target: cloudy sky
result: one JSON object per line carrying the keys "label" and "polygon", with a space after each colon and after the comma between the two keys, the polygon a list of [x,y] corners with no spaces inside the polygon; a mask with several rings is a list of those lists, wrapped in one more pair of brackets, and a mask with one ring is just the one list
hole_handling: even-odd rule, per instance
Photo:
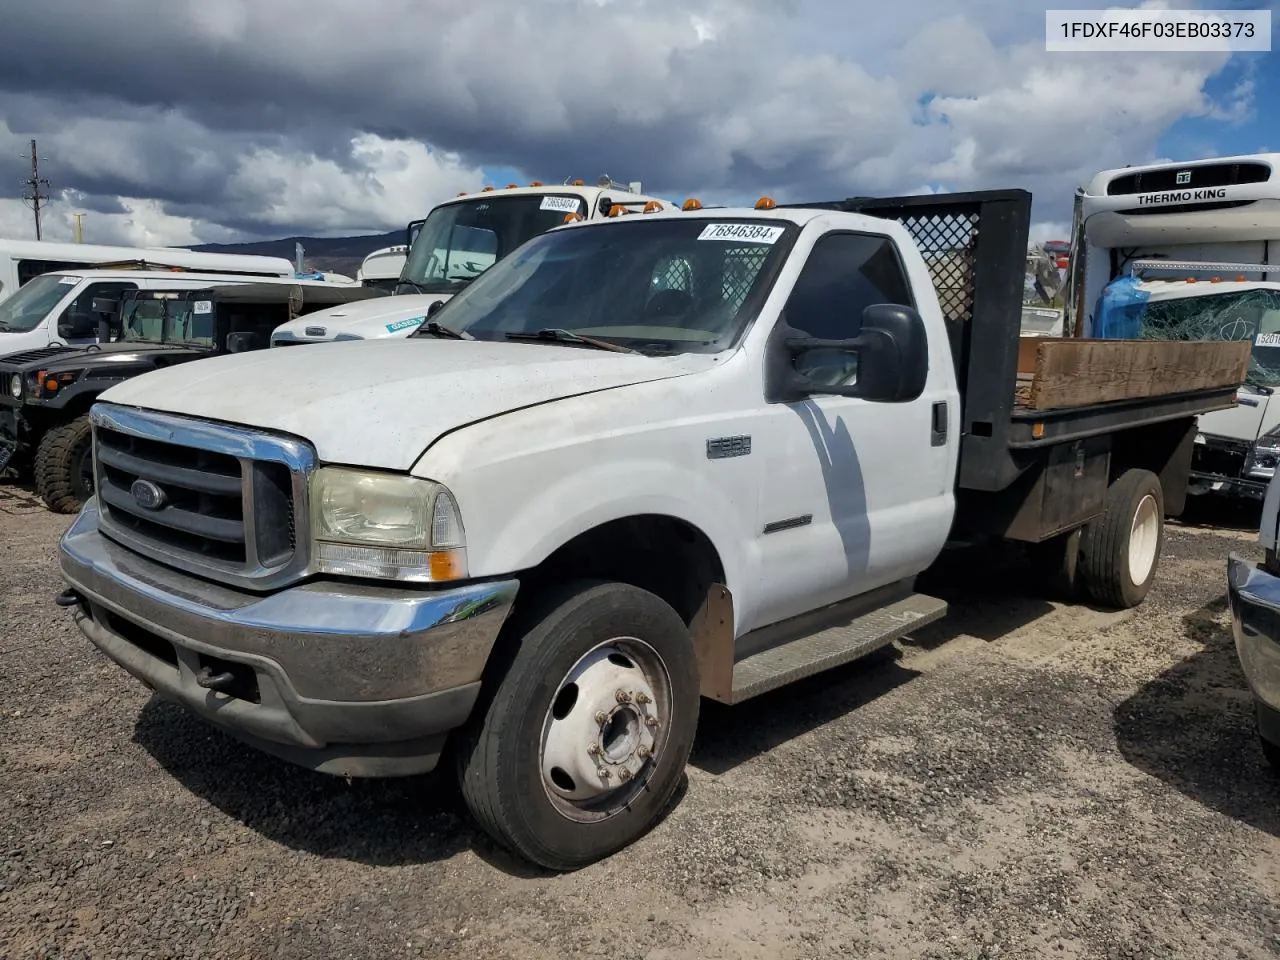
{"label": "cloudy sky", "polygon": [[[56,200],[47,212],[45,239],[71,238],[73,213],[82,213],[86,242],[185,244],[312,234],[341,235],[395,229],[459,190],[517,179],[641,179],[647,191],[676,200],[751,201],[764,192],[785,202],[873,194],[1020,186],[1033,190],[1039,238],[1065,235],[1073,187],[1099,169],[1131,163],[1280,149],[1274,134],[1280,73],[1270,55],[1045,53],[1045,7],[1020,0],[497,0],[463,4],[428,0],[0,0],[0,237],[33,237],[30,212],[18,198],[32,136]],[[1201,1],[1150,5],[1263,8],[1264,2]],[[1054,8],[1106,6],[1058,0]]]}

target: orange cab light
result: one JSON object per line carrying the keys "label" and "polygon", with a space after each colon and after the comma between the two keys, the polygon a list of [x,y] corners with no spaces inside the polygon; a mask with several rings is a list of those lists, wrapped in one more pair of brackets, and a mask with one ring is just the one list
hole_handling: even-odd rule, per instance
{"label": "orange cab light", "polygon": [[1237,275],[1235,279],[1238,282],[1242,282],[1246,280],[1246,277],[1243,275]]}
{"label": "orange cab light", "polygon": [[610,208],[608,215],[610,217],[615,217],[627,214],[629,212],[626,207],[621,204],[613,204]]}
{"label": "orange cab light", "polygon": [[643,209],[644,214],[662,211],[662,205],[658,200],[651,200],[646,203]]}
{"label": "orange cab light", "polygon": [[1211,278],[1210,282],[1213,283],[1217,283],[1221,282],[1221,278],[1216,276],[1215,276]]}
{"label": "orange cab light", "polygon": [[508,189],[513,189],[518,188],[519,185],[516,183],[508,183],[507,186]]}
{"label": "orange cab light", "polygon": [[584,186],[585,181],[580,178],[572,180],[572,186]]}
{"label": "orange cab light", "polygon": [[573,212],[569,212],[565,214],[563,221],[565,223],[570,223],[584,219],[579,213]]}
{"label": "orange cab light", "polygon": [[490,192],[495,189],[492,185],[487,185],[482,188],[482,192]]}
{"label": "orange cab light", "polygon": [[1188,277],[1185,282],[1191,284],[1195,283],[1196,279],[1193,277]]}
{"label": "orange cab light", "polygon": [[542,181],[535,180],[530,182],[529,187],[540,187],[544,185]]}
{"label": "orange cab light", "polygon": [[700,201],[695,198],[689,198],[684,201],[681,208],[684,211],[690,211],[703,209]]}
{"label": "orange cab light", "polygon": [[460,197],[466,195],[467,191],[463,190],[465,191],[459,191],[456,195]]}
{"label": "orange cab light", "polygon": [[772,198],[765,196],[761,196],[754,205],[755,209],[761,210],[772,209],[776,208],[776,203]]}

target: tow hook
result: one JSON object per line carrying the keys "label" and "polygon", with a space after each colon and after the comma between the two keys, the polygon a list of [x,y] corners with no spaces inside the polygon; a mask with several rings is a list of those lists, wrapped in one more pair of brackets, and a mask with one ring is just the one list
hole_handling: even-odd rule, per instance
{"label": "tow hook", "polygon": [[55,604],[60,607],[65,608],[78,606],[84,602],[84,598],[74,589],[67,589],[54,598]]}
{"label": "tow hook", "polygon": [[228,670],[215,674],[206,664],[196,676],[196,681],[199,687],[214,690],[223,690],[233,684],[235,680],[234,674]]}

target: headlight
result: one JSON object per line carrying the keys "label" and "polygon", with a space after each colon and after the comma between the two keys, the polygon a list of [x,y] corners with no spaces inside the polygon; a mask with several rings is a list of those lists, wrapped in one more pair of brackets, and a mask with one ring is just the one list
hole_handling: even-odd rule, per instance
{"label": "headlight", "polygon": [[439,483],[412,477],[332,467],[317,470],[311,488],[313,534],[319,571],[336,575],[420,582],[436,582],[462,579],[467,576],[465,535],[456,502],[450,492]]}
{"label": "headlight", "polygon": [[23,390],[22,379],[20,375],[14,374],[11,378],[9,386],[9,392],[14,399],[21,399]]}

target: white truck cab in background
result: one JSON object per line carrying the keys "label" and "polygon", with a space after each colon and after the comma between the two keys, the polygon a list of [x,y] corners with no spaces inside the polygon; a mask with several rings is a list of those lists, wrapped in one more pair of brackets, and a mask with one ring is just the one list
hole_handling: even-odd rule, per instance
{"label": "white truck cab in background", "polygon": [[357,272],[356,281],[363,286],[382,289],[390,293],[394,291],[407,258],[408,245],[394,245],[374,251],[366,256]]}
{"label": "white truck cab in background", "polygon": [[1250,376],[1239,392],[1237,407],[1202,415],[1192,467],[1191,493],[1262,498],[1280,457],[1280,343],[1280,265],[1268,270],[1280,255],[1280,152],[1124,167],[1100,172],[1078,194],[1079,213],[1069,303],[1084,336],[1098,336],[1096,310],[1105,286],[1131,272],[1143,280],[1138,290],[1149,299],[1142,316],[1152,338],[1251,339],[1254,344]]}
{"label": "white truck cab in background", "polygon": [[641,183],[617,184],[602,176],[601,183],[588,187],[581,179],[559,185],[532,184],[466,193],[433,208],[418,230],[393,289],[394,298],[371,300],[324,310],[281,326],[272,334],[272,347],[332,341],[405,337],[461,289],[524,242],[573,218],[592,220],[618,214],[621,209],[637,212],[674,209],[670,202],[640,193]]}
{"label": "white truck cab in background", "polygon": [[294,269],[288,260],[279,257],[201,252],[180,248],[138,248],[85,244],[0,239],[0,302],[11,296],[36,277],[51,272],[70,272],[133,265],[150,264],[160,269],[171,268],[231,276],[242,275],[261,278],[294,276]]}

